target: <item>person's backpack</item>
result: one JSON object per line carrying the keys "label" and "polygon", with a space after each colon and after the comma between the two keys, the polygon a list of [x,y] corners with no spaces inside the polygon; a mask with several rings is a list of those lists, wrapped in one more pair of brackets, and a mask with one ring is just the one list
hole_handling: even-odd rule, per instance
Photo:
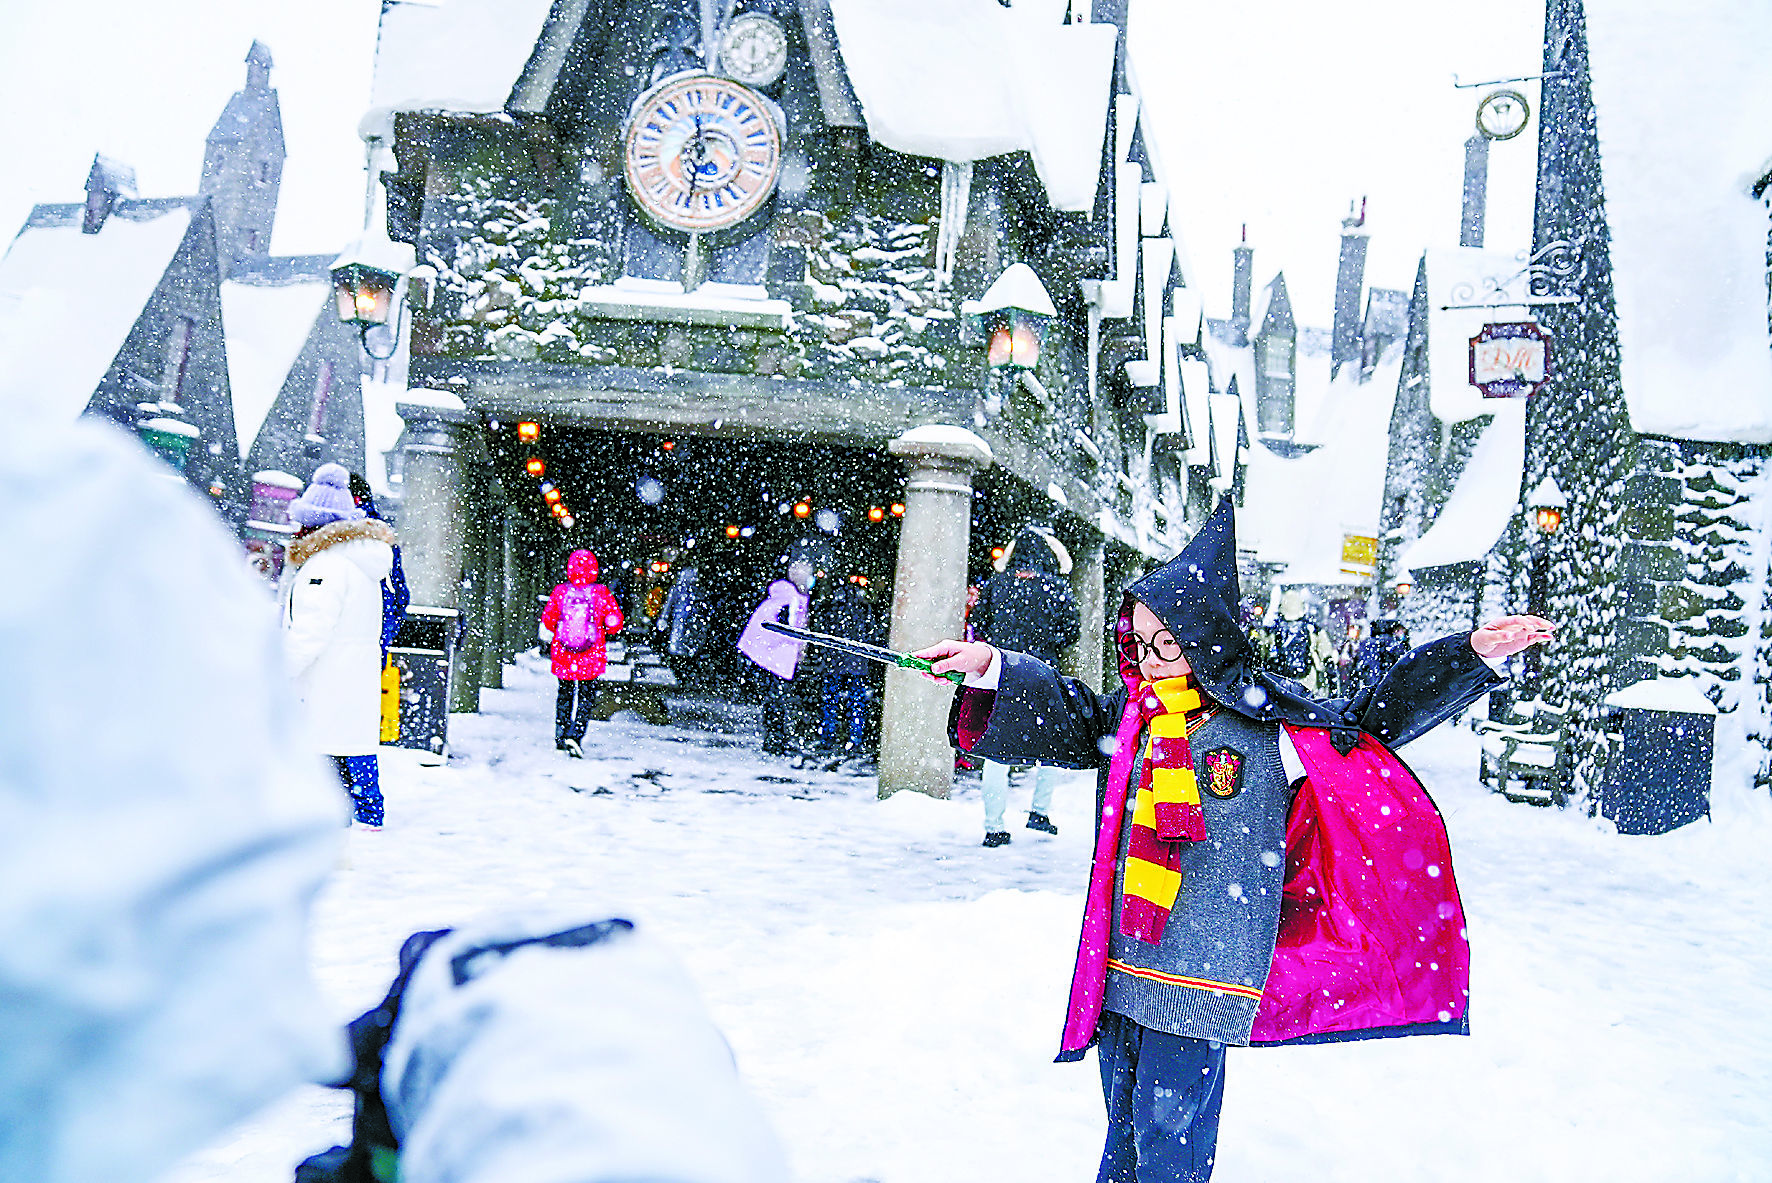
{"label": "person's backpack", "polygon": [[568,587],[562,595],[556,640],[567,650],[582,651],[591,647],[601,635],[595,618],[596,597],[590,587],[574,585]]}
{"label": "person's backpack", "polygon": [[1281,621],[1275,629],[1274,664],[1277,672],[1294,679],[1299,679],[1309,675],[1311,668],[1312,633],[1309,625],[1302,621]]}

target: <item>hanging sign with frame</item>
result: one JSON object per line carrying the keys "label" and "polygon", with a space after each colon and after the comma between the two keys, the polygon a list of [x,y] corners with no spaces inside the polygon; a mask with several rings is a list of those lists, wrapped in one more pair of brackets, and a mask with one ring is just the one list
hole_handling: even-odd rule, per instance
{"label": "hanging sign with frame", "polygon": [[1469,382],[1487,398],[1507,398],[1526,397],[1536,392],[1553,374],[1550,334],[1536,322],[1487,323],[1470,341]]}

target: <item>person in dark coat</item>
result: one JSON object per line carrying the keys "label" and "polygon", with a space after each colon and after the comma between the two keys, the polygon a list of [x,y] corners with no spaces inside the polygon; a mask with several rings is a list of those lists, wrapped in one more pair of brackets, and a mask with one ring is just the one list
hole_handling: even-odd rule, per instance
{"label": "person in dark coat", "polygon": [[[382,581],[382,597],[383,607],[381,637],[381,652],[385,666],[389,651],[405,617],[411,598],[402,563],[400,547],[396,544],[393,548],[393,564],[388,578]],[[364,477],[352,472],[349,476],[350,493],[356,506],[364,511],[367,518],[386,521],[374,501],[372,489]]]}
{"label": "person in dark coat", "polygon": [[1356,647],[1350,674],[1351,688],[1357,691],[1376,684],[1409,651],[1409,636],[1400,620],[1393,616],[1383,616],[1373,622],[1371,636],[1360,641]]}
{"label": "person in dark coat", "polygon": [[[1080,612],[1066,579],[1072,564],[1068,552],[1051,532],[1031,525],[1022,529],[1006,548],[997,573],[984,585],[968,618],[972,637],[1000,648],[1028,654],[1056,667],[1060,652],[1076,642],[1080,634]],[[990,848],[1010,843],[1011,836],[1005,824],[1010,766],[1004,762],[985,760],[982,771],[985,834],[983,845]],[[1033,771],[1034,786],[1026,828],[1056,835],[1057,828],[1050,818],[1050,803],[1060,770],[1039,764]]]}
{"label": "person in dark coat", "polygon": [[1450,717],[1501,682],[1490,663],[1550,638],[1551,624],[1533,616],[1511,616],[1425,646],[1400,659],[1380,685],[1349,700],[1317,701],[1297,683],[1251,666],[1249,642],[1239,626],[1234,520],[1226,500],[1179,556],[1128,589],[1116,627],[1123,688],[1105,696],[1025,655],[973,642],[945,641],[921,650],[936,675],[958,669],[967,676],[949,720],[955,746],[989,758],[1098,769],[1098,826],[1081,938],[1058,1059],[1074,1061],[1096,1045],[1110,1126],[1098,1178],[1126,1183],[1204,1182],[1212,1174],[1227,1047],[1467,1031],[1468,949],[1444,824],[1417,778],[1390,751]]}
{"label": "person in dark coat", "polygon": [[[834,650],[819,650],[820,671],[821,744],[827,756],[840,760],[852,760],[864,757],[869,705],[869,678],[872,663],[863,657]],[[885,640],[874,612],[860,588],[847,580],[820,578],[815,581],[809,614],[810,629],[866,643],[884,644]]]}

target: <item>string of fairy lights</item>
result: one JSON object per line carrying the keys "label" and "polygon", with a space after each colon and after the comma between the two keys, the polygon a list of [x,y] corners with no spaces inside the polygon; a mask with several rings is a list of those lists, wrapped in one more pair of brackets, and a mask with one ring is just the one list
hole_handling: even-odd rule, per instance
{"label": "string of fairy lights", "polygon": [[[516,423],[518,439],[528,454],[524,461],[524,472],[536,481],[536,490],[547,511],[558,523],[562,529],[569,530],[575,526],[575,517],[561,490],[548,476],[548,468],[540,443],[541,430],[539,422],[526,420]],[[866,512],[867,520],[873,524],[882,524],[888,517],[901,518],[905,512],[905,505],[901,501],[870,506]],[[783,508],[798,520],[812,519],[817,511],[810,498],[802,498]],[[729,539],[750,538],[755,532],[755,527],[728,522],[723,528],[724,536]],[[675,441],[665,440],[660,445],[660,449],[668,453],[675,449]],[[652,498],[642,498],[654,503]]]}

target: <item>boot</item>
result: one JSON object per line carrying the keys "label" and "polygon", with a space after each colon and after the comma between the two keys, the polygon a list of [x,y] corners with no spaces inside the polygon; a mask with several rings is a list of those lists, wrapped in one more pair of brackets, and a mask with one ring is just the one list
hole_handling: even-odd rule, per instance
{"label": "boot", "polygon": [[1011,843],[1011,834],[1005,831],[987,832],[984,837],[982,844],[986,848],[1005,845]]}
{"label": "boot", "polygon": [[1039,831],[1052,835],[1057,835],[1058,829],[1048,816],[1042,813],[1030,811],[1026,825],[1027,829]]}

